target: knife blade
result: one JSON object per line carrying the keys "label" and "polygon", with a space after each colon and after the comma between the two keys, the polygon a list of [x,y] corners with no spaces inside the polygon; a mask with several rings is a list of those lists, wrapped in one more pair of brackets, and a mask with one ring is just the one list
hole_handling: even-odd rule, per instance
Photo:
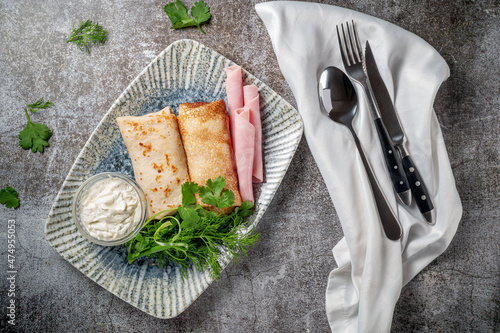
{"label": "knife blade", "polygon": [[388,133],[399,153],[402,160],[402,164],[417,206],[419,210],[429,224],[435,224],[435,209],[428,191],[422,178],[409,153],[407,146],[407,139],[392,101],[390,95],[380,74],[372,51],[368,41],[367,40],[365,47],[364,67],[365,73],[369,79],[370,87],[379,108],[382,121],[387,129]]}

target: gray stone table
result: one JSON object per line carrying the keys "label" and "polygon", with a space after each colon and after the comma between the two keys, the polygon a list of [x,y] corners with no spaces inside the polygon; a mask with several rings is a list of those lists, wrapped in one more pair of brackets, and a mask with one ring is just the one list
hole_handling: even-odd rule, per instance
{"label": "gray stone table", "polygon": [[[1,0],[0,5],[0,188],[13,185],[21,199],[21,206],[15,210],[0,206],[0,283],[1,331],[14,332],[282,332],[329,332],[324,305],[324,293],[329,272],[336,267],[330,250],[343,237],[339,219],[304,138],[301,143],[283,183],[259,226],[261,239],[246,258],[227,267],[217,283],[212,284],[187,310],[174,319],[160,320],[142,312],[109,293],[71,266],[45,240],[44,225],[54,199],[74,161],[95,127],[117,97],[151,60],[172,42],[185,38],[197,40],[243,66],[295,106],[294,98],[280,71],[266,30],[254,9],[255,1],[208,1],[214,18],[204,28],[206,36],[195,28],[172,31],[163,7],[167,1]],[[457,234],[448,249],[404,287],[394,313],[392,332],[499,332],[500,282],[500,178],[499,174],[500,36],[499,2],[495,0],[393,1],[393,0],[322,1],[349,8],[387,20],[419,35],[437,49],[450,66],[451,76],[441,87],[435,102],[435,110],[440,121],[464,212]],[[54,107],[32,117],[46,124],[54,131],[49,146],[43,154],[22,150],[18,144],[18,133],[25,126],[24,105],[43,96],[54,102]],[[109,32],[109,39],[105,45],[94,48],[90,56],[65,42],[73,25],[83,18],[100,22]],[[8,220],[16,220],[16,326],[8,325],[6,316],[9,286],[7,271],[7,240]],[[195,0],[183,0],[189,9]]]}

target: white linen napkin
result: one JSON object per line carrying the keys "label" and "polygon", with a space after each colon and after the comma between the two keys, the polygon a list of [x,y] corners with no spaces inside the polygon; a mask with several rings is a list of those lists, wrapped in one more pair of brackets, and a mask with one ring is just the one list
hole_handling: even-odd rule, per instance
{"label": "white linen napkin", "polygon": [[[385,21],[357,12],[333,6],[311,3],[279,1],[256,4],[256,10],[268,30],[282,73],[291,88],[304,123],[307,142],[326,184],[340,220],[345,237],[332,250],[338,267],[330,273],[326,293],[326,310],[331,329],[335,332],[389,332],[394,308],[403,286],[447,248],[455,233],[461,217],[462,209],[439,124],[433,109],[433,101],[440,85],[449,75],[449,68],[437,51],[419,37]],[[347,128],[332,121],[320,111],[317,84],[321,71],[328,66],[343,68],[336,33],[336,25],[354,19],[361,42],[369,40],[380,71],[393,100],[409,142],[409,151],[423,178],[431,195],[436,211],[436,225],[429,226],[414,205],[409,209],[397,202],[385,164],[377,134],[364,95],[357,88],[360,105],[353,125],[383,190],[402,224],[404,235],[401,241],[390,241],[385,237],[378,219],[372,193],[363,165],[352,137]]]}

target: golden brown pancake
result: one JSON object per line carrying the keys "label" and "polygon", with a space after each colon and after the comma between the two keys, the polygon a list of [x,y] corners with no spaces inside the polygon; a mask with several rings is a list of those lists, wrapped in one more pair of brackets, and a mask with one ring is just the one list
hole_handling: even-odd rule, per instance
{"label": "golden brown pancake", "polygon": [[[177,118],[182,140],[186,154],[188,167],[191,180],[201,186],[205,186],[208,179],[214,179],[221,175],[225,180],[225,187],[233,192],[235,196],[235,200],[234,205],[223,210],[226,213],[231,212],[235,206],[241,206],[241,198],[238,188],[238,182],[237,175],[229,129],[229,120],[226,109],[226,105],[222,99],[211,103],[200,102],[194,103],[186,103],[179,105],[179,114]],[[210,206],[203,203],[197,198],[199,204],[208,209],[214,209]]]}

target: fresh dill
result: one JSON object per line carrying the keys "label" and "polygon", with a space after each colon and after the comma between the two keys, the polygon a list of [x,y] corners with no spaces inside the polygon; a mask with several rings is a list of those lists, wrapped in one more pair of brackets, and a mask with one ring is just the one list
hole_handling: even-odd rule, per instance
{"label": "fresh dill", "polygon": [[81,51],[87,51],[90,55],[90,46],[94,44],[100,43],[104,43],[107,39],[107,31],[105,30],[96,22],[95,23],[90,20],[83,22],[81,20],[77,28],[73,28],[70,38],[65,43],[74,42]]}
{"label": "fresh dill", "polygon": [[31,104],[26,104],[26,106],[30,112],[35,113],[39,111],[41,109],[45,109],[49,108],[53,106],[53,103],[48,100],[44,102],[43,99],[44,98],[41,98],[35,102]]}
{"label": "fresh dill", "polygon": [[[170,261],[179,264],[184,275],[186,269],[192,264],[201,270],[210,269],[210,275],[215,279],[219,278],[221,271],[218,257],[226,251],[236,259],[241,254],[246,254],[248,248],[258,240],[260,235],[248,230],[245,218],[252,214],[253,202],[247,201],[228,215],[222,213],[221,209],[233,205],[234,201],[234,193],[224,188],[225,180],[220,176],[213,181],[209,180],[206,187],[200,186],[193,182],[187,182],[182,185],[183,204],[175,215],[165,217],[160,220],[154,220],[161,212],[150,218],[136,237],[128,243],[128,262],[132,263],[140,257],[154,257],[160,266],[165,267]],[[198,194],[203,200],[209,198],[208,201],[215,203],[214,208],[220,213],[206,210],[195,202],[194,194]]]}

